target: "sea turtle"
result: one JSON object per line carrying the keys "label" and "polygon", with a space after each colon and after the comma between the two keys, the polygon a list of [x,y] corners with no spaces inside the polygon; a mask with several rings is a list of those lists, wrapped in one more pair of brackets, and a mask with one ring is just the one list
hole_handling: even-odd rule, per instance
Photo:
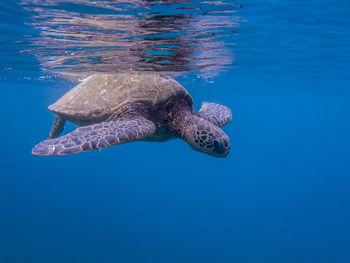
{"label": "sea turtle", "polygon": [[[197,115],[193,107],[193,99],[186,89],[171,77],[166,77],[153,73],[120,73],[118,74],[96,74],[87,78],[69,91],[56,102],[48,108],[57,115],[48,138],[35,146],[31,153],[38,155],[64,155],[88,151],[96,149],[100,150],[108,146],[140,140],[147,141],[166,141],[173,138],[182,138],[195,150],[218,157],[225,157],[230,151],[230,139],[220,128],[231,121],[232,117],[230,109],[218,104],[204,102]],[[67,120],[81,126],[74,131],[63,136],[58,137],[63,130],[66,119]]]}

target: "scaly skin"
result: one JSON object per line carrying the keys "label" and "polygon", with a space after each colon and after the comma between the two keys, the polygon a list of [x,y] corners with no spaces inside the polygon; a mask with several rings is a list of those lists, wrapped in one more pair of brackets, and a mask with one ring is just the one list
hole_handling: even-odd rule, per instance
{"label": "scaly skin", "polygon": [[221,127],[227,124],[232,121],[232,114],[231,110],[227,107],[219,104],[206,102],[203,102],[200,110],[197,115],[209,121],[219,127]]}
{"label": "scaly skin", "polygon": [[135,118],[137,119],[123,121],[123,120],[105,122],[81,127],[66,135],[54,139],[50,139],[43,141],[37,145],[35,147],[32,151],[33,154],[40,155],[66,155],[98,149],[102,149],[112,145],[121,144],[142,139],[154,133],[155,129],[154,123],[143,118]]}
{"label": "scaly skin", "polygon": [[178,136],[187,142],[194,150],[208,154],[217,157],[226,157],[230,150],[230,140],[228,136],[224,133],[222,129],[210,122],[198,116],[190,111],[185,109],[186,110],[180,110],[175,112],[173,119],[170,123],[170,129],[175,132],[176,132]]}

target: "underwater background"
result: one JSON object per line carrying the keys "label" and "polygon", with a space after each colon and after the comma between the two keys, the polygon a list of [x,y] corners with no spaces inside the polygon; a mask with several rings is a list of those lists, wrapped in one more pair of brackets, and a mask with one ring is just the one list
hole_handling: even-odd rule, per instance
{"label": "underwater background", "polygon": [[[304,262],[350,263],[350,70],[350,2],[346,0],[292,1],[269,0],[217,1],[90,1],[86,0],[74,1],[17,1],[3,0],[0,4],[0,40],[1,136],[0,199],[0,263],[83,262],[214,262],[219,263]],[[97,72],[117,72],[126,70],[155,71],[173,76],[193,95],[196,111],[203,100],[227,105],[232,111],[234,120],[223,129],[231,137],[231,151],[227,158],[216,158],[193,151],[183,140],[174,140],[163,143],[137,142],[74,155],[43,157],[31,155],[34,145],[47,137],[54,119],[47,107],[76,84],[81,77]],[[64,132],[76,129],[71,123]]]}

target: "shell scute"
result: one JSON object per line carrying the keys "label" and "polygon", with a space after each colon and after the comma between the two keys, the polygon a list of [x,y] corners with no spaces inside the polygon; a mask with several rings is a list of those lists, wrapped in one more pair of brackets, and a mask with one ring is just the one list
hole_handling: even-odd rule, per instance
{"label": "shell scute", "polygon": [[69,91],[48,108],[53,112],[79,120],[87,120],[93,118],[102,118],[109,115],[119,107],[126,104],[136,102],[151,102],[153,105],[165,102],[170,98],[179,94],[187,96],[190,103],[193,102],[191,97],[184,87],[172,78],[165,77],[152,73],[121,73],[117,74],[96,74],[84,80]]}

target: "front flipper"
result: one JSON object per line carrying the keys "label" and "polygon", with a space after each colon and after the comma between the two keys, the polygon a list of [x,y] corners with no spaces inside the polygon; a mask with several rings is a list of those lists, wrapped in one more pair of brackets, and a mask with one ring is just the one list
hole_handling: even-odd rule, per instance
{"label": "front flipper", "polygon": [[66,135],[54,139],[50,139],[43,141],[35,146],[31,153],[38,155],[65,155],[99,149],[99,150],[112,145],[121,144],[142,139],[153,134],[155,130],[154,123],[143,118],[137,118],[139,119],[127,120],[120,120],[100,123],[87,126],[81,127]]}
{"label": "front flipper", "polygon": [[203,102],[200,110],[198,113],[199,116],[216,125],[219,127],[221,127],[227,124],[232,121],[232,114],[231,110],[227,107],[219,104],[206,102]]}

